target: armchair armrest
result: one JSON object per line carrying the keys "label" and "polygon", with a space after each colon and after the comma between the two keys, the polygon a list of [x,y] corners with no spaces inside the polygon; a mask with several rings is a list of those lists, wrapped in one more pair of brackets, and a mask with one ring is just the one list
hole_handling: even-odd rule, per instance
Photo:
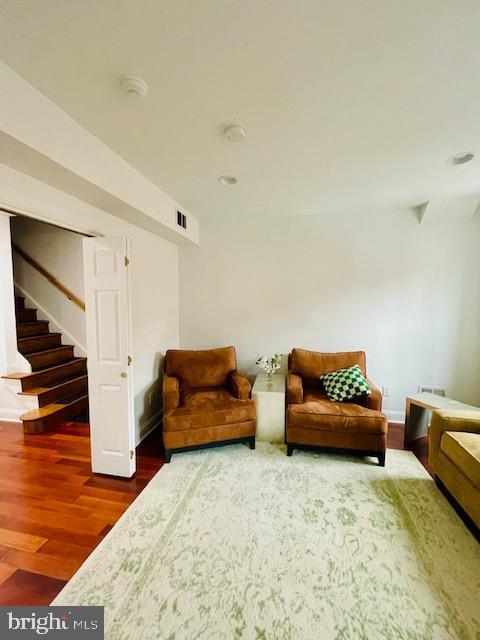
{"label": "armchair armrest", "polygon": [[367,408],[378,411],[381,411],[382,407],[382,396],[381,392],[374,384],[371,380],[367,378],[367,383],[372,393],[364,397],[364,401],[362,404]]}
{"label": "armchair armrest", "polygon": [[251,390],[252,386],[248,379],[242,374],[238,371],[234,371],[230,373],[229,383],[230,381],[230,389],[232,393],[237,399],[241,399],[246,400],[250,398]]}
{"label": "armchair armrest", "polygon": [[435,467],[440,449],[442,436],[445,431],[457,431],[475,433],[480,433],[480,408],[479,411],[457,410],[434,410],[432,416],[429,432],[429,461],[435,472]]}
{"label": "armchair armrest", "polygon": [[295,374],[289,373],[287,377],[287,404],[301,404],[303,401],[303,384],[301,376]]}
{"label": "armchair armrest", "polygon": [[164,411],[175,409],[179,406],[180,400],[179,381],[176,377],[170,376],[165,374],[163,380],[163,407]]}

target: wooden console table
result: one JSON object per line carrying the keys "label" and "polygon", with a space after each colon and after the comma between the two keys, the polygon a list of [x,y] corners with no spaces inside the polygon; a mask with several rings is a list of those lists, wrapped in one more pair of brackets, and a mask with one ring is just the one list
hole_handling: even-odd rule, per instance
{"label": "wooden console table", "polygon": [[428,392],[424,392],[406,398],[406,414],[404,438],[404,443],[405,447],[412,441],[422,438],[428,434],[429,420],[428,422],[429,412],[436,409],[447,410],[459,410],[478,411],[480,414],[480,408]]}

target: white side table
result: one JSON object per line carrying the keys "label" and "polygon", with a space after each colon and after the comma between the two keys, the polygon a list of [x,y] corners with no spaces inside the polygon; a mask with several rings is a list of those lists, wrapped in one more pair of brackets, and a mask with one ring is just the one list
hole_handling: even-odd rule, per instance
{"label": "white side table", "polygon": [[405,448],[407,448],[407,444],[414,440],[420,439],[428,434],[429,428],[428,412],[436,409],[449,410],[476,411],[480,411],[480,408],[428,392],[423,392],[406,398],[406,414],[404,442]]}
{"label": "white side table", "polygon": [[259,441],[275,443],[284,443],[285,439],[285,376],[278,374],[273,375],[272,385],[267,387],[266,380],[266,374],[259,374],[256,378],[252,392],[252,397],[256,406],[257,417],[256,438]]}

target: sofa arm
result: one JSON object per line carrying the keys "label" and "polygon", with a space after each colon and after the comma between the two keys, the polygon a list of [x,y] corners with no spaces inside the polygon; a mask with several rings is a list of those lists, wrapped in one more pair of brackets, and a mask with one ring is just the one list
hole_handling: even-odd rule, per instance
{"label": "sofa arm", "polygon": [[170,376],[165,374],[163,380],[163,408],[164,412],[170,410],[175,409],[179,406],[180,400],[179,381],[176,377]]}
{"label": "sofa arm", "polygon": [[480,433],[480,408],[479,411],[451,410],[437,410],[433,411],[429,432],[429,461],[435,472],[436,463],[440,449],[442,436],[445,431],[454,431]]}
{"label": "sofa arm", "polygon": [[381,392],[374,384],[371,380],[367,378],[367,383],[371,391],[371,393],[364,397],[363,406],[372,410],[381,411],[382,407],[382,396]]}
{"label": "sofa arm", "polygon": [[230,372],[230,389],[233,395],[238,399],[246,400],[250,398],[251,390],[252,386],[248,379],[242,374],[238,371]]}
{"label": "sofa arm", "polygon": [[303,384],[301,376],[295,374],[289,373],[287,377],[287,404],[303,404]]}

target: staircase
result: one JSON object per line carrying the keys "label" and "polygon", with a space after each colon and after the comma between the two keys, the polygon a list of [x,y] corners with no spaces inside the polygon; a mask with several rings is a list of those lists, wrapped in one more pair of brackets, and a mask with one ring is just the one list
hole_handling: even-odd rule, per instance
{"label": "staircase", "polygon": [[20,381],[21,387],[20,396],[29,396],[36,408],[20,416],[23,423],[25,434],[42,433],[51,429],[57,424],[67,419],[80,415],[88,409],[88,383],[86,358],[76,358],[73,351],[74,346],[62,345],[62,334],[49,332],[49,321],[37,320],[37,310],[26,308],[23,296],[15,296],[17,339],[18,351],[29,361],[33,373],[16,373],[4,376],[5,380]]}

